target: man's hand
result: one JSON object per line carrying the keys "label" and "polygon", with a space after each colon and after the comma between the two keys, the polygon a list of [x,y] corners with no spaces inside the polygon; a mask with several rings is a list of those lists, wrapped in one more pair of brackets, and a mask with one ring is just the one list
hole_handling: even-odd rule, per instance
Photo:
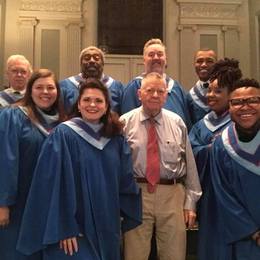
{"label": "man's hand", "polygon": [[66,255],[68,254],[70,255],[74,255],[72,254],[78,252],[78,245],[76,237],[71,237],[73,238],[70,238],[63,240],[60,241],[60,249],[63,249]]}
{"label": "man's hand", "polygon": [[187,228],[189,229],[193,228],[196,218],[196,212],[192,210],[188,210],[184,209],[184,218],[186,225]]}
{"label": "man's hand", "polygon": [[10,220],[9,219],[9,208],[7,207],[0,207],[0,227],[4,227],[8,225]]}

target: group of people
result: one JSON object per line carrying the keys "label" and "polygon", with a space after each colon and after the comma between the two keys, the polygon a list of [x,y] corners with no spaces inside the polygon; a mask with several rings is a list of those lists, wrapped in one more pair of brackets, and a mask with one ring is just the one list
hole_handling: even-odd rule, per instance
{"label": "group of people", "polygon": [[7,61],[6,69],[9,87],[0,92],[0,138],[2,142],[0,149],[0,258],[4,260],[48,260],[65,259],[118,260],[122,257],[126,260],[148,260],[151,249],[151,238],[155,237],[158,260],[184,260],[186,256],[186,229],[193,228],[197,217],[199,226],[198,260],[260,260],[260,209],[257,197],[260,185],[260,85],[255,79],[243,79],[238,60],[226,58],[218,60],[215,52],[210,49],[202,49],[196,52],[194,58],[194,67],[198,77],[197,83],[186,93],[180,83],[165,73],[167,63],[166,48],[160,39],[151,39],[145,43],[143,52],[144,72],[125,85],[104,73],[105,57],[103,51],[94,46],[86,47],[80,54],[80,73],[58,82],[52,72],[47,69],[32,70],[29,62],[23,55],[12,55]]}

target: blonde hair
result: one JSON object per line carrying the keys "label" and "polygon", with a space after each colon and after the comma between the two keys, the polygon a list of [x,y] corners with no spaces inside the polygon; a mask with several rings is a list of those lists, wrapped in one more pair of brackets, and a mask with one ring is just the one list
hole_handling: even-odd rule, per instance
{"label": "blonde hair", "polygon": [[145,43],[143,50],[143,54],[145,54],[147,48],[151,45],[157,44],[161,45],[164,49],[166,52],[166,48],[165,46],[161,40],[162,39],[157,38],[153,38],[149,40]]}

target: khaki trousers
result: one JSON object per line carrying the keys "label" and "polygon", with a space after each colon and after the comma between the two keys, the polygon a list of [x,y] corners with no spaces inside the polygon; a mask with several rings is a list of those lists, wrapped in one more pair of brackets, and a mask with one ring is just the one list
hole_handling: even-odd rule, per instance
{"label": "khaki trousers", "polygon": [[185,190],[182,184],[166,185],[157,185],[156,191],[153,193],[147,193],[147,183],[139,183],[142,190],[143,214],[143,224],[132,230],[125,233],[124,238],[124,252],[125,260],[147,260],[151,249],[151,239],[153,231],[153,227],[155,226],[156,238],[158,257],[161,260],[185,260],[186,250],[186,229],[184,220],[183,209],[185,194]]}

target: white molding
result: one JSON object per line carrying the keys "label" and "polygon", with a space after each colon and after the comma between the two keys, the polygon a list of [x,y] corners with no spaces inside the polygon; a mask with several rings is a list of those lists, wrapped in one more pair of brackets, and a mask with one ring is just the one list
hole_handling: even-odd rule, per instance
{"label": "white molding", "polygon": [[81,0],[69,0],[71,1],[65,0],[44,0],[46,1],[38,0],[21,0],[20,10],[29,11],[49,11],[54,12],[52,11],[63,12],[80,12],[81,10]]}
{"label": "white molding", "polygon": [[63,12],[50,12],[32,11],[20,11],[19,13],[19,17],[37,17],[37,19],[44,20],[53,20],[51,21],[64,20],[70,21],[72,20],[81,22],[81,14],[80,12],[78,13],[73,12],[68,14],[69,13]]}
{"label": "white molding", "polygon": [[177,3],[188,3],[192,4],[195,3],[199,3],[203,4],[201,3],[217,4],[235,4],[240,5],[242,4],[242,0],[176,0]]}
{"label": "white molding", "polygon": [[217,3],[219,4],[205,3],[195,3],[179,2],[180,24],[194,24],[199,25],[197,24],[208,25],[231,25],[235,26],[238,25],[238,13],[239,4],[225,4]]}

